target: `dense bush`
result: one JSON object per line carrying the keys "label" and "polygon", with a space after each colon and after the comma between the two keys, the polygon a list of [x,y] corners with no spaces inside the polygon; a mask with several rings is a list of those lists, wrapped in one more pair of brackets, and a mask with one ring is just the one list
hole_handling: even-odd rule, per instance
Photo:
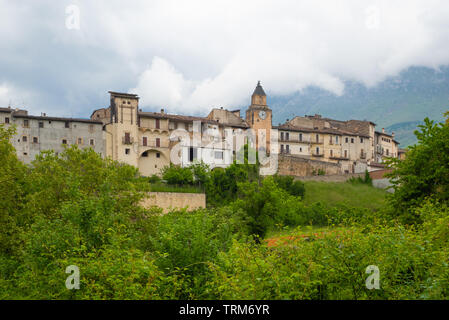
{"label": "dense bush", "polygon": [[295,179],[291,176],[283,176],[275,175],[273,176],[274,180],[278,186],[286,191],[291,195],[303,198],[305,193],[305,186],[303,182],[299,180],[293,180]]}
{"label": "dense bush", "polygon": [[[405,228],[387,228],[377,227],[364,230],[357,228],[347,228],[342,231],[328,233],[305,239],[299,237],[295,240],[289,240],[272,247],[262,246],[256,244],[235,242],[232,248],[226,253],[221,253],[216,264],[211,267],[215,275],[210,286],[218,289],[218,299],[410,299],[431,298],[447,296],[448,285],[447,278],[448,272],[440,273],[446,264],[448,253],[431,251],[423,236]],[[365,271],[369,265],[376,265],[380,270],[380,290],[367,290],[365,282],[368,276]]]}
{"label": "dense bush", "polygon": [[157,233],[150,235],[147,249],[156,257],[155,263],[158,267],[169,275],[175,273],[182,276],[183,281],[182,290],[179,294],[178,298],[186,299],[213,298],[213,292],[207,292],[203,288],[210,277],[209,263],[215,260],[219,252],[226,252],[232,243],[232,239],[237,239],[243,236],[238,218],[226,209],[222,208],[216,211],[199,210],[194,212],[179,211],[170,213],[159,218],[156,224]]}
{"label": "dense bush", "polygon": [[167,166],[165,166],[162,170],[162,176],[165,181],[169,184],[174,185],[192,185],[194,181],[194,178],[193,173],[191,169],[187,167],[182,167],[171,164]]}

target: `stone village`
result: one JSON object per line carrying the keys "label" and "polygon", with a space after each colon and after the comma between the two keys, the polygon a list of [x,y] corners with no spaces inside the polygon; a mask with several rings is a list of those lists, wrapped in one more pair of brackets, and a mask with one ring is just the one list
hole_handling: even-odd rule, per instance
{"label": "stone village", "polygon": [[274,171],[266,171],[268,175],[276,173],[301,177],[316,175],[339,175],[384,169],[383,161],[388,157],[402,157],[404,152],[400,149],[393,133],[389,134],[383,129],[377,132],[376,124],[370,121],[353,120],[343,121],[326,118],[316,114],[296,117],[276,126],[272,122],[272,112],[267,103],[267,97],[259,81],[251,97],[251,102],[243,118],[240,110],[227,110],[223,108],[214,108],[204,117],[166,113],[163,109],[158,112],[146,112],[139,108],[139,95],[110,91],[110,107],[95,110],[89,119],[53,117],[43,114],[39,116],[29,115],[26,109],[0,108],[0,124],[16,126],[17,131],[12,142],[20,160],[29,164],[42,150],[54,150],[57,154],[63,151],[65,145],[75,144],[82,148],[92,148],[103,157],[108,157],[137,167],[143,176],[158,175],[163,167],[172,163],[187,166],[196,161],[203,161],[212,168],[228,166],[234,161],[243,144],[248,143],[259,150],[259,159],[274,157],[275,161]]}

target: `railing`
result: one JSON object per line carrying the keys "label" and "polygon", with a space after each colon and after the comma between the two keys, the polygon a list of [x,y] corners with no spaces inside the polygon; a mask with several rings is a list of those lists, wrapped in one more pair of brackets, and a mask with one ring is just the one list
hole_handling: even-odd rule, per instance
{"label": "railing", "polygon": [[164,140],[161,140],[159,144],[155,141],[148,141],[145,146],[142,142],[140,146],[142,147],[157,148],[168,148],[169,146],[169,142]]}
{"label": "railing", "polygon": [[128,137],[122,137],[122,143],[126,145],[129,145],[134,143],[134,138],[132,137],[126,138]]}
{"label": "railing", "polygon": [[324,153],[320,153],[312,152],[312,156],[317,157],[324,157]]}
{"label": "railing", "polygon": [[297,139],[299,138],[293,139],[286,139],[285,137],[283,138],[280,137],[279,140],[280,142],[284,142],[299,143],[310,143],[310,139]]}
{"label": "railing", "polygon": [[313,144],[323,144],[324,142],[324,140],[322,139],[317,139],[319,140],[315,139],[311,139],[310,143]]}

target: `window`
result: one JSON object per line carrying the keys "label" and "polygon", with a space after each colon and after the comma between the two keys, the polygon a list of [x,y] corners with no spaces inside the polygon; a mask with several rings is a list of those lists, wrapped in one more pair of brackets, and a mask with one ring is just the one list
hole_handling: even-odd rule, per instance
{"label": "window", "polygon": [[389,149],[386,149],[386,155],[389,156]]}
{"label": "window", "polygon": [[333,150],[330,150],[330,157],[333,157]]}
{"label": "window", "polygon": [[29,120],[24,120],[23,124],[25,128],[26,127],[29,127]]}
{"label": "window", "polygon": [[339,138],[337,135],[335,138],[336,144],[340,143],[339,142]]}
{"label": "window", "polygon": [[345,143],[348,143],[349,140],[347,136],[345,139]]}
{"label": "window", "polygon": [[316,147],[316,154],[319,155],[320,153],[320,148],[318,147]]}
{"label": "window", "polygon": [[281,145],[281,153],[284,153],[284,145]]}
{"label": "window", "polygon": [[89,145],[90,144],[91,146],[95,146],[93,145],[95,144],[94,139],[90,139]]}
{"label": "window", "polygon": [[146,150],[142,155],[142,157],[148,157],[148,153]]}
{"label": "window", "polygon": [[287,131],[286,135],[286,139],[288,142],[289,138],[289,133]]}
{"label": "window", "polygon": [[22,139],[23,142],[27,142],[27,136],[23,136]]}
{"label": "window", "polygon": [[129,132],[125,132],[125,144],[130,144],[131,142],[130,134]]}
{"label": "window", "polygon": [[299,150],[300,150],[301,153],[302,151],[302,147],[301,146]]}
{"label": "window", "polygon": [[320,135],[316,134],[316,142],[319,142],[319,136]]}
{"label": "window", "polygon": [[33,137],[33,143],[38,143],[38,137]]}
{"label": "window", "polygon": [[290,152],[289,145],[286,145],[286,153],[289,154]]}
{"label": "window", "polygon": [[223,151],[215,151],[215,159],[223,159],[223,155],[224,155]]}
{"label": "window", "polygon": [[5,120],[5,124],[9,124],[10,122],[10,121],[9,117],[6,117]]}
{"label": "window", "polygon": [[70,128],[70,125],[69,121],[66,121],[65,124],[65,128]]}
{"label": "window", "polygon": [[156,124],[156,129],[160,129],[160,120],[158,119],[154,120],[156,121],[155,126]]}
{"label": "window", "polygon": [[347,158],[348,158],[347,154],[348,154],[347,150],[345,150],[344,153],[344,157]]}
{"label": "window", "polygon": [[77,144],[80,145],[84,144],[83,143],[83,139],[82,138],[78,138],[77,140]]}
{"label": "window", "polygon": [[281,141],[284,140],[284,132],[281,132]]}
{"label": "window", "polygon": [[39,128],[44,128],[44,123],[43,122],[39,122]]}
{"label": "window", "polygon": [[364,139],[362,138],[360,138],[360,143],[363,143],[364,141]]}
{"label": "window", "polygon": [[160,138],[156,138],[156,147],[160,147]]}
{"label": "window", "polygon": [[63,145],[67,145],[67,140],[65,139],[63,139],[62,142]]}
{"label": "window", "polygon": [[160,158],[161,153],[160,155],[160,153],[156,153],[156,158]]}
{"label": "window", "polygon": [[300,133],[299,136],[299,141],[302,141],[303,137],[302,133]]}
{"label": "window", "polygon": [[125,149],[125,154],[128,155],[130,154],[130,149],[128,148]]}
{"label": "window", "polygon": [[147,137],[143,137],[142,145],[145,146],[147,146]]}
{"label": "window", "polygon": [[189,150],[189,161],[192,162],[196,159],[197,159],[197,148],[190,147]]}
{"label": "window", "polygon": [[354,138],[351,138],[351,143],[354,143]]}

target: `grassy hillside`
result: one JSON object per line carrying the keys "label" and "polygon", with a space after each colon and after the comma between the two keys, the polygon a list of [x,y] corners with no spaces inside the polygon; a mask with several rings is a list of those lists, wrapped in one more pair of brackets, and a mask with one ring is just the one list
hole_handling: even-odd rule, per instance
{"label": "grassy hillside", "polygon": [[334,183],[324,182],[306,181],[305,186],[306,190],[304,199],[307,204],[311,204],[315,202],[321,202],[331,206],[343,202],[356,207],[362,207],[372,209],[380,209],[384,204],[387,193],[384,190],[375,188],[371,186],[361,184],[343,183]]}

